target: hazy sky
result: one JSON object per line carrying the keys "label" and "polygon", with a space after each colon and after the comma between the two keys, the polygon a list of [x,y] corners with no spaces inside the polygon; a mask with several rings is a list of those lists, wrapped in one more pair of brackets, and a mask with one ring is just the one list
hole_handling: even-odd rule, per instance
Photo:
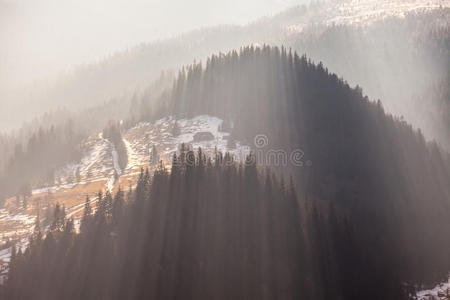
{"label": "hazy sky", "polygon": [[304,0],[140,0],[0,0],[0,89],[31,82],[36,79],[54,76],[63,70],[69,70],[75,65],[92,62],[139,43],[167,37],[196,28],[224,23],[243,24],[262,16],[269,15],[305,1]]}

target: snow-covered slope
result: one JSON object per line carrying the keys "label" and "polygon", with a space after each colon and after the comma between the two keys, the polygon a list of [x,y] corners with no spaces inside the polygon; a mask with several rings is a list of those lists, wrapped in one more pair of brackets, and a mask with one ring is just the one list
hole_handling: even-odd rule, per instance
{"label": "snow-covered slope", "polygon": [[[83,145],[85,150],[81,161],[69,164],[56,171],[56,186],[40,187],[33,190],[33,195],[57,191],[63,189],[70,189],[76,186],[99,181],[107,181],[107,185],[111,191],[117,176],[134,174],[137,170],[150,164],[150,150],[154,145],[164,163],[170,163],[170,159],[181,143],[185,143],[195,149],[202,147],[206,154],[212,154],[215,148],[223,152],[228,151],[238,160],[243,160],[250,150],[248,147],[237,141],[233,143],[228,143],[229,133],[218,130],[223,121],[216,117],[204,115],[189,119],[182,119],[175,121],[174,117],[167,117],[152,123],[143,122],[130,129],[123,132],[123,140],[127,150],[128,162],[126,169],[121,171],[118,161],[118,154],[111,142],[103,138],[101,134],[89,137]],[[213,139],[193,142],[195,133],[210,133]],[[176,121],[179,133],[174,137],[172,129]]]}
{"label": "snow-covered slope", "polygon": [[102,138],[101,133],[97,137],[90,137],[84,145],[85,151],[83,158],[79,163],[74,164],[70,164],[58,171],[56,176],[60,178],[63,183],[70,183],[77,179],[77,171],[81,180],[88,181],[103,179],[112,175],[114,171],[114,161],[112,155],[114,146],[106,139]]}
{"label": "snow-covered slope", "polygon": [[[6,209],[0,209],[0,244],[4,245],[11,240],[16,240],[16,248],[24,251],[28,244],[28,237],[33,233],[35,225],[35,216],[24,213],[19,213],[13,214]],[[0,250],[0,285],[4,281],[11,255],[11,248],[7,247]]]}
{"label": "snow-covered slope", "polygon": [[397,17],[402,18],[408,13],[428,11],[442,7],[450,7],[450,1],[446,0],[341,0],[339,1],[329,1],[325,4],[321,5],[319,9],[313,9],[310,13],[306,14],[302,20],[298,23],[288,25],[286,28],[288,32],[301,32],[308,26],[324,25],[328,26],[337,25],[368,25],[374,22],[391,17]]}

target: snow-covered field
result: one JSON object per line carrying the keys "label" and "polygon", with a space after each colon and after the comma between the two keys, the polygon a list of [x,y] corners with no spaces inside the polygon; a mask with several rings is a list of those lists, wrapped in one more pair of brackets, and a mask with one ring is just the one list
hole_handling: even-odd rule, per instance
{"label": "snow-covered field", "polygon": [[115,166],[113,157],[114,147],[111,142],[101,137],[101,133],[96,137],[90,137],[86,142],[84,146],[86,150],[82,159],[79,163],[68,165],[57,172],[57,178],[58,176],[66,183],[70,183],[77,180],[77,172],[82,181],[91,181],[108,178],[113,175]]}
{"label": "snow-covered field", "polygon": [[113,145],[109,140],[102,138],[101,133],[97,136],[88,138],[84,145],[85,150],[81,162],[68,164],[62,168],[56,171],[56,186],[45,187],[33,189],[32,194],[35,195],[44,193],[53,192],[63,189],[70,189],[81,184],[86,184],[98,181],[102,181],[106,180],[108,189],[112,191],[115,181],[115,175],[121,175],[122,171],[119,166],[118,159],[118,154]]}
{"label": "snow-covered field", "polygon": [[335,25],[368,25],[377,21],[392,17],[404,18],[407,13],[428,11],[442,7],[450,7],[450,0],[344,0],[342,1],[329,1],[318,10],[311,14],[306,16],[301,22],[287,26],[287,32],[302,32],[307,26],[316,25],[324,25],[328,26]]}
{"label": "snow-covered field", "polygon": [[6,209],[2,208],[0,211],[0,230],[2,230],[0,237],[0,243],[4,243],[9,239],[15,238],[17,236],[23,236],[24,234],[28,234],[33,232],[35,221],[35,217],[27,214],[22,213],[12,214]]}

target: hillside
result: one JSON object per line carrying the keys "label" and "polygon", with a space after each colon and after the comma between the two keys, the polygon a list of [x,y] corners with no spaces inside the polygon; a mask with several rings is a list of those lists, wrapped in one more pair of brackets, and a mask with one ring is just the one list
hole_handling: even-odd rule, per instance
{"label": "hillside", "polygon": [[[0,78],[0,136],[0,300],[79,300],[209,299],[416,300],[450,300],[450,41],[450,0],[269,0],[189,1],[95,0],[88,3],[45,1],[0,1]],[[79,66],[70,65],[103,53],[114,54]],[[245,24],[236,20],[249,20],[263,11],[270,14]]]}
{"label": "hillside", "polygon": [[[41,226],[48,225],[54,208],[57,203],[64,206],[67,217],[73,217],[77,230],[84,208],[84,203],[86,195],[90,196],[90,202],[94,207],[97,202],[97,194],[99,190],[115,192],[120,186],[124,189],[134,187],[141,167],[149,167],[152,174],[160,160],[166,164],[170,164],[171,159],[181,143],[197,148],[201,146],[206,154],[211,155],[216,151],[228,151],[242,162],[249,153],[249,146],[236,141],[232,143],[228,142],[229,132],[222,127],[223,120],[206,115],[201,115],[191,119],[180,119],[176,121],[173,117],[166,117],[154,122],[141,122],[134,126],[129,128],[120,127],[120,136],[126,149],[119,151],[111,140],[105,137],[102,131],[81,140],[80,158],[54,168],[52,179],[45,183],[33,182],[27,195],[20,192],[16,196],[8,197],[4,202],[4,207],[0,212],[0,246],[4,249],[0,256],[2,266],[6,267],[10,254],[10,245],[16,241],[23,245],[28,245],[27,239],[34,231],[36,216],[40,215]],[[213,139],[194,140],[195,133],[210,133]],[[120,164],[119,159],[127,162],[125,166]],[[11,183],[14,175],[9,173]]]}
{"label": "hillside", "polygon": [[[118,127],[126,151],[127,161],[125,168],[116,161],[111,144],[103,134],[91,137],[93,149],[109,144],[104,150],[86,151],[79,164],[68,168],[63,178],[73,178],[79,169],[80,179],[71,184],[33,191],[33,197],[50,192],[55,201],[66,205],[65,214],[75,220],[62,221],[50,204],[46,209],[50,213],[40,226],[57,223],[44,240],[31,243],[31,248],[13,260],[14,279],[6,286],[11,299],[38,294],[43,299],[57,299],[69,295],[80,295],[79,284],[63,285],[66,281],[78,282],[88,274],[110,274],[104,277],[94,275],[84,291],[87,299],[135,298],[182,297],[228,297],[273,298],[269,295],[321,299],[336,298],[355,299],[407,299],[424,285],[428,286],[445,279],[450,266],[450,242],[446,238],[450,226],[447,216],[450,209],[450,156],[433,143],[427,143],[422,135],[401,119],[385,113],[380,101],[371,103],[359,87],[353,88],[323,67],[281,47],[250,47],[208,58],[205,66],[194,64],[181,70],[170,93],[163,93],[157,101],[158,106],[147,113],[148,121],[134,124],[131,117]],[[56,254],[60,261],[47,270],[52,274],[65,274],[52,289],[46,288],[54,283],[46,277],[21,295],[20,282],[36,279],[28,268],[36,264],[38,273],[48,266],[38,253],[43,250]],[[113,212],[113,194],[126,204],[124,221],[116,221]],[[275,259],[271,268],[281,268],[265,277],[264,257]],[[286,162],[267,159],[273,152],[290,155]],[[280,247],[279,234],[295,244],[286,248]],[[257,166],[273,169],[267,176],[258,175]],[[183,143],[202,148],[196,156]],[[82,263],[99,256],[104,257],[93,265]],[[92,229],[85,229],[86,219],[98,224]],[[301,254],[296,250],[300,243],[305,243],[307,251]],[[121,274],[127,274],[129,280],[118,284]],[[134,190],[124,201],[122,190]],[[275,197],[267,198],[272,181]],[[88,206],[96,207],[96,213],[91,217],[89,212]],[[99,189],[107,191],[105,198],[96,194]],[[223,158],[216,150],[231,151]],[[242,281],[228,281],[242,273]],[[260,282],[273,282],[262,290]],[[139,169],[151,165],[147,174]],[[226,162],[235,160],[246,164],[240,165]],[[80,225],[81,235],[72,233]],[[169,167],[175,162],[168,172],[158,160]],[[252,237],[251,232],[260,232],[262,236]],[[74,261],[76,271],[68,272]],[[14,198],[7,202],[14,209]],[[101,251],[95,254],[82,248]],[[99,181],[89,174],[99,174]],[[86,193],[90,197],[84,207]],[[290,272],[282,271],[289,264]],[[285,184],[283,178],[293,178]],[[290,202],[291,208],[281,206]],[[39,227],[28,227],[30,232]]]}

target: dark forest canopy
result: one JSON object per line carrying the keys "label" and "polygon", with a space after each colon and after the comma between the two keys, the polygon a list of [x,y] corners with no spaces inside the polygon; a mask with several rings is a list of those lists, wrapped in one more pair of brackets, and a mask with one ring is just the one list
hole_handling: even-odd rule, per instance
{"label": "dark forest canopy", "polygon": [[8,280],[4,292],[5,299],[32,299],[36,300],[69,299],[274,299],[406,299],[407,292],[396,278],[390,275],[386,265],[378,265],[382,260],[368,259],[354,239],[353,230],[346,217],[337,215],[333,205],[327,205],[312,199],[298,199],[292,183],[286,183],[268,170],[258,170],[251,156],[243,163],[235,163],[229,154],[216,153],[214,157],[206,158],[200,149],[195,153],[182,145],[180,153],[174,156],[170,174],[161,165],[152,176],[142,170],[136,189],[125,196],[120,189],[115,196],[98,194],[98,208],[94,214],[87,198],[80,234],[73,234],[73,223],[57,212],[45,239],[38,230],[26,251],[13,256]]}
{"label": "dark forest canopy", "polygon": [[232,137],[250,143],[257,134],[266,134],[270,145],[262,150],[282,149],[289,153],[296,149],[302,149],[305,154],[304,159],[313,162],[313,167],[299,167],[291,165],[286,168],[271,167],[285,174],[292,175],[299,194],[304,197],[316,197],[324,201],[336,201],[337,209],[349,213],[361,239],[366,239],[366,244],[380,246],[366,249],[367,253],[384,256],[391,266],[395,267],[404,281],[420,282],[444,277],[450,268],[450,241],[437,237],[449,235],[450,223],[447,217],[450,206],[450,166],[448,154],[433,143],[427,143],[422,135],[401,119],[385,113],[380,101],[372,102],[363,96],[360,87],[352,88],[337,76],[328,72],[321,64],[315,65],[304,56],[300,56],[287,50],[265,46],[261,48],[250,47],[209,58],[204,68],[201,64],[195,64],[181,71],[169,97],[161,100],[162,106],[155,116],[159,117],[171,114],[181,117],[190,117],[200,114],[211,114],[233,122]]}

